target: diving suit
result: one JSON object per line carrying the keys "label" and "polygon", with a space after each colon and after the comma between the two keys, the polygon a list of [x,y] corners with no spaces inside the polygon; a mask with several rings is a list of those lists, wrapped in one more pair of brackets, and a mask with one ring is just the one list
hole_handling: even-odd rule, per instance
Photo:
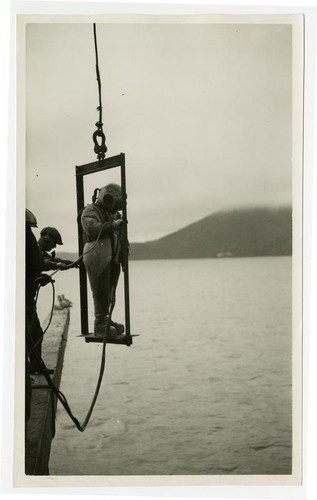
{"label": "diving suit", "polygon": [[113,183],[105,186],[100,189],[98,197],[95,202],[86,206],[81,215],[81,222],[83,230],[84,242],[83,262],[87,271],[93,298],[94,306],[94,332],[96,336],[102,336],[106,335],[110,339],[119,339],[123,338],[124,327],[121,324],[112,322],[108,326],[110,301],[120,273],[120,261],[121,249],[120,240],[122,221],[121,215],[119,212],[122,208],[122,200],[121,187]]}

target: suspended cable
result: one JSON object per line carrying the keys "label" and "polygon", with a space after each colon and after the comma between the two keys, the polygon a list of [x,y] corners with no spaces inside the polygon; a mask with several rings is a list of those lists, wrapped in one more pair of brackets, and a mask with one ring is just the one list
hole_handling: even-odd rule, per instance
{"label": "suspended cable", "polygon": [[[84,432],[88,424],[98,397],[104,373],[106,361],[106,341],[109,331],[111,323],[112,314],[115,304],[115,293],[118,282],[119,275],[112,289],[111,294],[111,301],[109,306],[109,310],[107,326],[105,334],[103,338],[103,343],[101,360],[98,379],[92,401],[82,425],[77,418],[73,414],[65,396],[53,383],[49,375],[48,370],[41,356],[35,351],[33,351],[42,370],[42,372],[47,382],[49,387],[56,396],[77,428],[80,432]],[[30,345],[32,345],[32,340],[30,335],[27,330],[27,337]],[[38,342],[30,348],[30,352],[34,349]],[[53,297],[55,297],[55,292],[53,283],[52,282],[53,291]],[[35,299],[38,300],[38,292]],[[45,332],[46,332],[48,327],[46,327]]]}
{"label": "suspended cable", "polygon": [[100,106],[96,109],[99,110],[99,123],[102,124],[102,109],[101,90],[101,83],[99,67],[98,53],[97,40],[96,28],[96,24],[95,23],[93,24],[94,40],[95,51],[96,65],[96,73],[98,85],[99,105]]}
{"label": "suspended cable", "polygon": [[[95,51],[96,67],[96,73],[98,85],[99,106],[96,108],[99,112],[99,119],[96,124],[97,130],[93,134],[94,148],[94,152],[96,153],[99,160],[100,161],[105,158],[105,156],[107,149],[105,142],[106,139],[103,131],[102,112],[101,87],[101,81],[99,68],[98,51],[97,40],[96,25],[94,22],[93,26],[94,40]],[[101,139],[99,144],[98,139]]]}

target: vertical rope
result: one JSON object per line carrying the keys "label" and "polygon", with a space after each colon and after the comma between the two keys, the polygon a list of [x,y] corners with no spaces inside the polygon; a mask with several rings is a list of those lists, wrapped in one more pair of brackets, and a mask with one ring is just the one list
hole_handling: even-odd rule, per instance
{"label": "vertical rope", "polygon": [[95,23],[93,24],[94,40],[95,51],[96,65],[96,73],[98,85],[99,103],[99,105],[97,109],[99,110],[99,122],[102,126],[102,109],[101,88],[101,81],[99,67],[98,51],[97,40],[96,25]]}
{"label": "vertical rope", "polygon": [[[100,161],[105,158],[105,153],[107,152],[107,148],[105,142],[105,135],[103,131],[102,114],[101,86],[101,81],[99,67],[98,53],[97,40],[96,25],[97,24],[93,23],[94,43],[95,48],[96,68],[96,73],[98,85],[98,92],[99,104],[97,108],[99,112],[99,119],[96,124],[97,130],[93,134],[94,147],[94,151],[97,155],[97,156]],[[97,142],[99,137],[102,143]]]}

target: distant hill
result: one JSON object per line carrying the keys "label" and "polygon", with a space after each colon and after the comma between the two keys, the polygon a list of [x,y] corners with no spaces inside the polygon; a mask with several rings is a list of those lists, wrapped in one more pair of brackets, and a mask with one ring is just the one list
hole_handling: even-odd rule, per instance
{"label": "distant hill", "polygon": [[228,257],[267,256],[292,255],[292,211],[290,207],[283,207],[279,208],[248,208],[216,212],[177,231],[157,240],[144,243],[132,243],[130,259],[138,260],[147,259],[166,259]]}
{"label": "distant hill", "polygon": [[[131,249],[130,260],[161,259],[204,258],[214,258],[260,256],[271,256],[292,255],[292,211],[290,207],[281,207],[279,208],[247,208],[216,212],[171,234],[156,240],[143,243],[131,243]],[[73,260],[77,259],[77,254],[58,252],[57,257]]]}
{"label": "distant hill", "polygon": [[74,261],[78,259],[78,254],[74,252],[67,252],[59,251],[59,249],[57,249],[56,252],[56,257],[63,259],[68,260]]}

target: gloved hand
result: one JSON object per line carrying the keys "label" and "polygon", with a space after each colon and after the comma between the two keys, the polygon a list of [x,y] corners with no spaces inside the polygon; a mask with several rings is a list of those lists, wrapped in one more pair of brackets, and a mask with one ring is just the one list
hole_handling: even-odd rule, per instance
{"label": "gloved hand", "polygon": [[68,266],[74,263],[72,262],[74,261],[64,259],[63,262],[65,264]]}
{"label": "gloved hand", "polygon": [[114,220],[112,223],[112,227],[115,229],[117,229],[121,227],[123,222],[123,220],[121,219],[117,219],[119,220]]}
{"label": "gloved hand", "polygon": [[45,274],[41,274],[36,280],[36,281],[38,284],[38,285],[43,287],[47,285],[49,283],[54,283],[54,281],[49,275]]}
{"label": "gloved hand", "polygon": [[75,262],[69,261],[69,264],[67,265],[67,269],[75,268],[79,268],[80,266],[80,262],[78,261],[73,261]]}
{"label": "gloved hand", "polygon": [[69,269],[69,266],[67,264],[60,262],[57,264],[57,268],[62,271],[65,270]]}

